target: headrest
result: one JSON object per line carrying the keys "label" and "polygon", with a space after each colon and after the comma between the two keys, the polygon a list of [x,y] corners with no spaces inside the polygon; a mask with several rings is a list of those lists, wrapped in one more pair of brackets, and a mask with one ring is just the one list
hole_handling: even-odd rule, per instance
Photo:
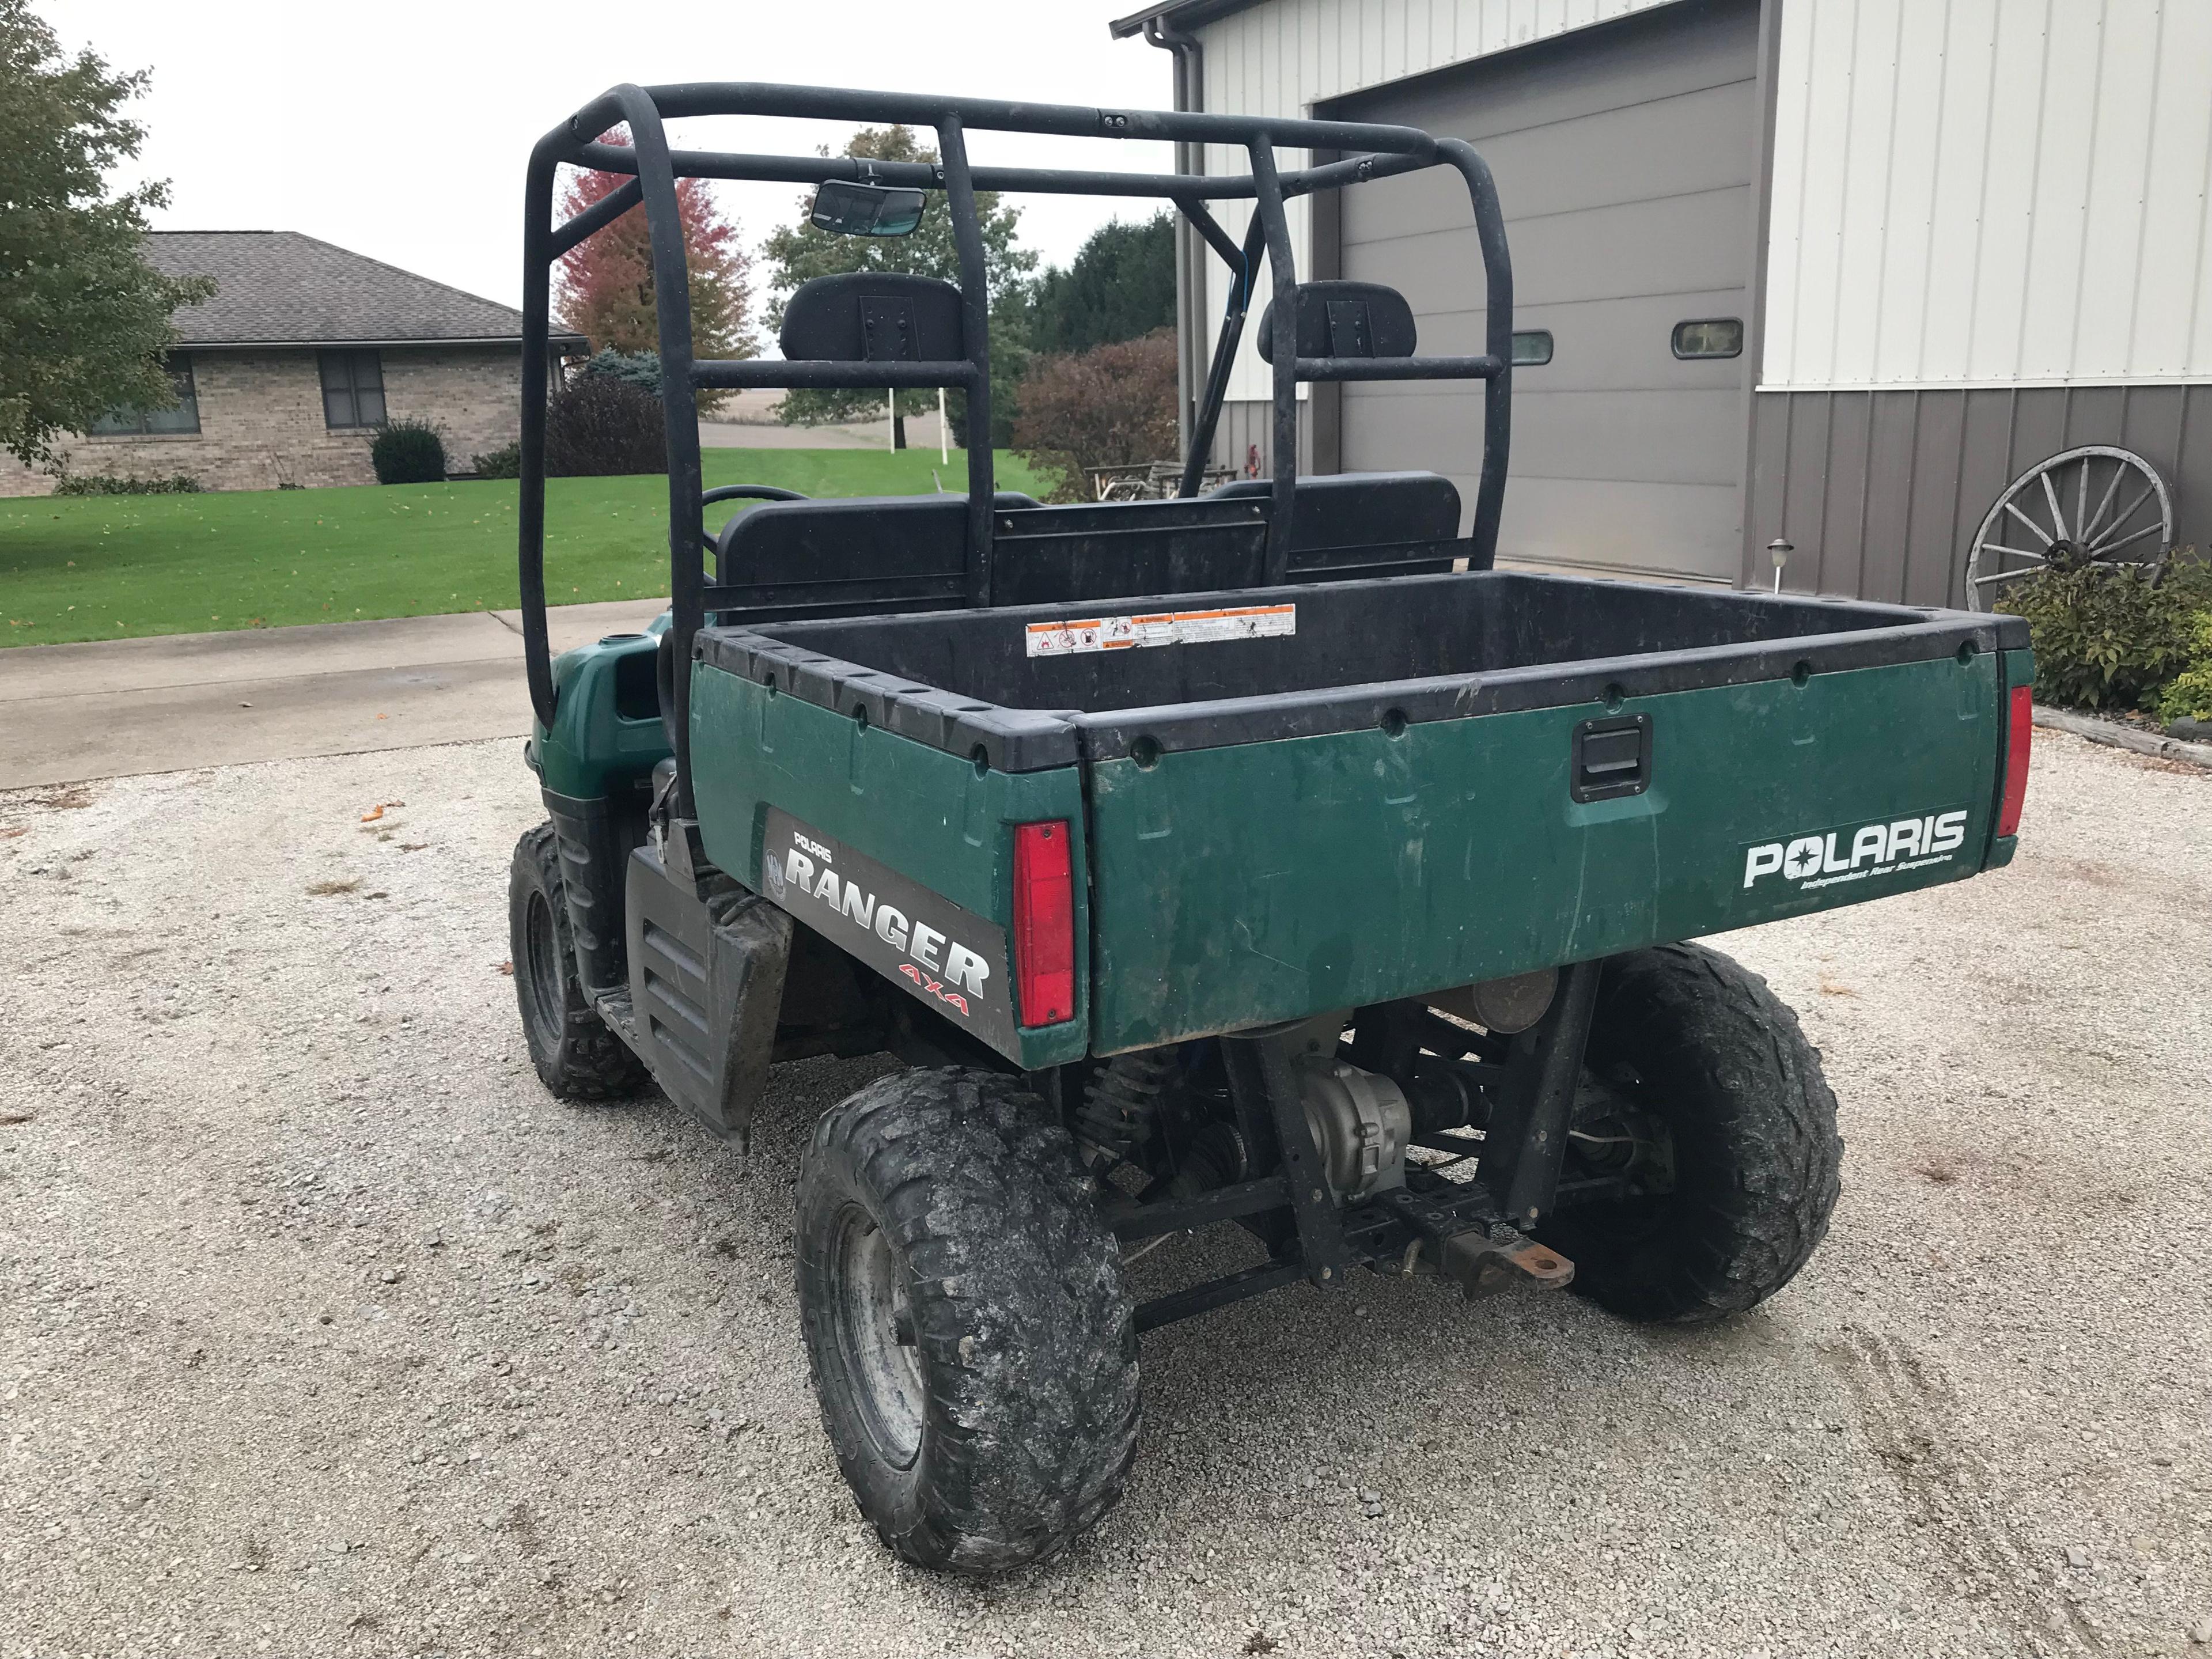
{"label": "headrest", "polygon": [[952,284],[935,278],[894,272],[860,272],[818,276],[799,285],[787,303],[779,339],[787,360],[868,362],[958,361],[964,358],[961,290]]}
{"label": "headrest", "polygon": [[[1298,284],[1295,289],[1297,356],[1303,357],[1370,358],[1410,357],[1416,349],[1416,326],[1409,304],[1397,291],[1382,284],[1347,281],[1326,281]],[[1273,301],[1260,321],[1256,343],[1262,360],[1273,362]]]}

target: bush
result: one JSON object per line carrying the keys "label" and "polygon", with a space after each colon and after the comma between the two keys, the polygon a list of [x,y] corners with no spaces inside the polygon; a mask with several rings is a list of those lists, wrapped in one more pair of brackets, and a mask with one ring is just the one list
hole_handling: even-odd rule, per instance
{"label": "bush", "polygon": [[629,380],[605,375],[584,375],[554,397],[548,409],[545,447],[546,472],[549,477],[580,477],[665,472],[665,422],[660,398]]}
{"label": "bush", "polygon": [[2161,693],[2158,710],[2160,720],[2168,723],[2185,718],[2212,722],[2212,610],[2197,615],[2193,639],[2194,654],[2191,665],[2173,679]]}
{"label": "bush", "polygon": [[471,469],[479,479],[517,479],[520,476],[521,443],[518,441],[487,453],[472,457]]}
{"label": "bush", "polygon": [[1074,356],[1043,356],[1035,359],[1021,386],[1019,413],[1013,429],[1014,446],[1035,468],[1058,479],[1054,501],[1090,500],[1085,468],[1130,465],[1175,457],[1177,449],[1176,346],[1171,331],[1161,330],[1138,339],[1103,345]]}
{"label": "bush", "polygon": [[180,473],[149,477],[98,475],[64,475],[58,479],[53,493],[58,495],[79,496],[191,494],[202,492],[202,485],[192,476]]}
{"label": "bush", "polygon": [[662,388],[661,368],[656,351],[624,353],[610,347],[602,349],[586,358],[577,371],[578,379],[596,378],[611,379],[635,386],[658,398]]}
{"label": "bush", "polygon": [[2036,657],[2036,695],[2046,703],[2095,709],[2139,710],[2158,706],[2162,690],[2199,657],[2203,613],[2212,609],[2212,568],[2186,551],[2176,553],[2156,579],[2142,567],[2086,565],[2067,569],[2047,568],[2010,586],[2002,606],[2028,621]]}
{"label": "bush", "polygon": [[380,484],[410,484],[443,482],[446,473],[446,456],[442,439],[436,428],[428,422],[410,418],[390,421],[378,428],[371,447],[372,465]]}

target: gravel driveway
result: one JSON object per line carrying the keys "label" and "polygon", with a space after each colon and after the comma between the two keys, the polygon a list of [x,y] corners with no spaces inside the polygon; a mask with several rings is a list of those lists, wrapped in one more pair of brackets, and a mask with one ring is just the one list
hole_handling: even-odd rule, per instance
{"label": "gravel driveway", "polygon": [[[749,1167],[664,1103],[580,1111],[550,1101],[526,1065],[503,960],[508,851],[539,812],[514,742],[277,763],[0,796],[0,940],[12,992],[0,1061],[0,1656],[121,1655],[2212,1655],[2212,777],[2040,733],[2022,856],[1996,876],[1723,940],[1803,1012],[1843,1104],[1846,1184],[1830,1241],[1791,1290],[1730,1328],[1692,1334],[1627,1327],[1570,1297],[1462,1304],[1434,1281],[1285,1291],[1147,1338],[1144,1446],[1126,1502],[1060,1560],[994,1584],[944,1582],[894,1565],[866,1531],[835,1470],[806,1382],[792,1290],[788,1213],[799,1150],[816,1115],[887,1063],[810,1063],[778,1073]],[[1206,1247],[1179,1241],[1137,1269],[1152,1286],[1199,1271]]]}

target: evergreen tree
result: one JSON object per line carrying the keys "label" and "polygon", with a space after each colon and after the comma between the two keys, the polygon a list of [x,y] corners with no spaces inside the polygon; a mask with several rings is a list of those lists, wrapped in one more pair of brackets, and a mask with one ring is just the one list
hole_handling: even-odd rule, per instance
{"label": "evergreen tree", "polygon": [[1139,338],[1175,324],[1176,313],[1174,214],[1164,210],[1146,221],[1110,222],[1091,234],[1066,269],[1049,268],[1036,283],[1033,305],[1032,349],[1040,353],[1079,354],[1099,345]]}

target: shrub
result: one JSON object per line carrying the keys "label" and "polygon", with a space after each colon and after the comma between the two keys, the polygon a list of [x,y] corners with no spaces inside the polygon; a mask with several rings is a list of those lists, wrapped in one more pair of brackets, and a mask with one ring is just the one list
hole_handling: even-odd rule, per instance
{"label": "shrub", "polygon": [[371,447],[371,463],[380,484],[408,484],[443,482],[446,472],[446,457],[442,438],[434,426],[422,420],[404,418],[388,422],[378,428]]}
{"label": "shrub", "polygon": [[1043,356],[1035,359],[1022,384],[1014,445],[1032,465],[1059,480],[1054,501],[1089,500],[1085,468],[1139,464],[1176,454],[1176,349],[1171,331],[1160,330],[1138,339],[1100,346],[1077,355]]}
{"label": "shrub", "polygon": [[577,372],[578,378],[606,378],[635,385],[658,398],[662,389],[661,367],[656,352],[647,350],[627,354],[610,347],[600,349],[584,361]]}
{"label": "shrub", "polygon": [[182,472],[150,477],[99,475],[64,475],[58,480],[54,492],[57,495],[75,496],[186,494],[201,493],[203,487],[196,478]]}
{"label": "shrub", "polygon": [[546,471],[549,477],[579,477],[665,472],[665,428],[660,398],[629,380],[606,375],[584,375],[555,396],[548,409],[545,447]]}
{"label": "shrub", "polygon": [[2212,721],[2212,609],[2197,614],[2193,636],[2193,658],[2191,665],[2166,685],[2160,696],[2158,709],[2159,719],[2167,723],[2187,717],[2200,721]]}
{"label": "shrub", "polygon": [[2002,607],[2027,619],[2036,656],[2036,695],[2047,703],[2096,709],[2140,710],[2158,705],[2161,690],[2197,658],[2203,613],[2212,609],[2212,568],[2186,551],[2176,553],[2155,579],[2142,567],[2084,565],[2072,568],[2047,568],[2010,586]]}
{"label": "shrub", "polygon": [[520,477],[521,451],[520,442],[517,441],[491,451],[473,456],[471,466],[477,477],[483,479],[516,479]]}

